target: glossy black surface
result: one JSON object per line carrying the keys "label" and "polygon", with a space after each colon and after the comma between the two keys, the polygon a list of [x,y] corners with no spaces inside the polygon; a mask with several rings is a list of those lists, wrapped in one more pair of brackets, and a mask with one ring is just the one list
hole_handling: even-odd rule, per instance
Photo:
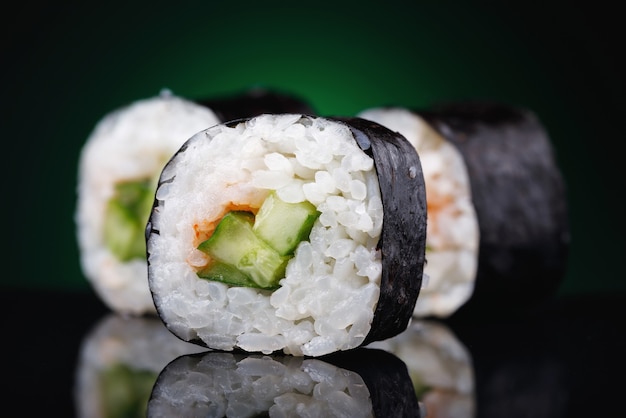
{"label": "glossy black surface", "polygon": [[[457,315],[444,322],[430,321],[412,321],[410,332],[427,322],[438,329],[470,356],[465,365],[473,384],[466,386],[466,400],[458,405],[474,405],[461,416],[492,417],[526,417],[615,416],[621,407],[626,369],[626,337],[623,330],[626,319],[626,295],[613,294],[562,298],[541,310],[526,315],[509,316],[497,311],[491,316],[472,317]],[[75,393],[82,346],[105,319],[114,315],[90,292],[68,293],[3,289],[0,293],[3,336],[3,398],[6,406],[13,405],[23,416],[48,415],[75,417],[79,401]],[[433,365],[432,354],[445,359],[445,352],[435,345],[407,360],[405,353],[389,353],[406,360],[405,364],[426,366]],[[364,355],[356,353],[348,368],[372,382],[377,380],[367,376],[368,364],[376,370],[376,351]],[[422,389],[419,395],[420,409],[434,413],[434,409],[426,400],[427,392]],[[399,344],[431,345],[421,333],[421,339]],[[151,355],[157,355],[165,348],[156,343]],[[166,365],[170,360],[165,352],[160,360]],[[374,384],[370,392],[381,389]],[[405,395],[408,404],[412,395]],[[389,361],[388,350],[383,355]]]}

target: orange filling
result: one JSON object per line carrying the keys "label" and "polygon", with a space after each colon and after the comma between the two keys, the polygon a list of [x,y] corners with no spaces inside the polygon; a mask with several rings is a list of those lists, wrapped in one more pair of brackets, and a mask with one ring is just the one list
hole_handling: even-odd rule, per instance
{"label": "orange filling", "polygon": [[222,218],[228,213],[234,211],[245,211],[250,212],[256,215],[259,208],[251,206],[248,204],[242,204],[231,202],[229,202],[223,209],[219,216],[212,220],[204,220],[193,224],[194,236],[194,240],[193,244],[195,248],[201,243],[210,238]]}

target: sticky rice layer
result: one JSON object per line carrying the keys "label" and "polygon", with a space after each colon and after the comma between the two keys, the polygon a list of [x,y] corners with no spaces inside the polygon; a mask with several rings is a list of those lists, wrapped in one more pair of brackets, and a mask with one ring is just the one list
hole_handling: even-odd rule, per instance
{"label": "sticky rice layer", "polygon": [[[233,126],[217,125],[192,137],[164,168],[156,195],[157,203],[151,217],[152,232],[148,238],[149,283],[159,314],[170,330],[185,340],[194,340],[215,349],[228,350],[239,348],[252,352],[268,353],[281,350],[286,354],[316,356],[359,346],[368,334],[380,291],[381,257],[376,247],[381,231],[383,218],[382,202],[373,160],[358,147],[348,127],[344,124],[322,118],[305,117],[297,114],[259,116]],[[300,243],[288,265],[279,289],[273,292],[245,287],[230,287],[222,283],[200,279],[195,272],[204,255],[196,249],[198,242],[196,234],[204,225],[217,221],[232,204],[258,207],[271,190],[276,190],[279,197],[288,202],[310,201],[321,213],[313,227],[309,240]]]}
{"label": "sticky rice layer", "polygon": [[158,96],[138,101],[108,114],[99,121],[82,149],[79,162],[76,221],[81,266],[84,274],[105,304],[114,311],[132,314],[156,313],[148,287],[146,260],[137,258],[126,262],[120,261],[105,244],[103,232],[107,203],[114,193],[116,183],[147,178],[157,178],[166,162],[186,140],[196,133],[218,123],[216,115],[209,109],[177,97],[165,91]]}

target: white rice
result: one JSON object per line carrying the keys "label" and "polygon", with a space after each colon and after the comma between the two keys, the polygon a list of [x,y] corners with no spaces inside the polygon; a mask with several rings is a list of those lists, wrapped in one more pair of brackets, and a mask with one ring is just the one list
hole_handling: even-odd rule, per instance
{"label": "white rice", "polygon": [[[230,350],[238,347],[247,351],[268,353],[281,350],[286,354],[316,356],[359,346],[368,334],[379,295],[382,266],[379,252],[375,250],[381,232],[383,217],[382,202],[373,160],[358,147],[347,125],[321,118],[286,115],[262,115],[233,127],[218,125],[194,136],[163,171],[157,195],[158,205],[152,216],[152,228],[159,232],[150,236],[148,241],[150,286],[161,317],[171,330],[185,340],[199,339],[212,349]],[[219,219],[231,203],[248,204],[258,207],[271,190],[276,190],[280,198],[289,202],[311,201],[321,213],[312,230],[309,241],[302,241],[287,266],[286,277],[280,281],[281,288],[273,292],[243,287],[232,287],[198,278],[194,266],[201,263],[203,255],[195,248],[199,243],[194,238],[194,226]]]}
{"label": "white rice", "polygon": [[80,156],[78,177],[76,222],[81,266],[85,276],[106,305],[114,311],[131,314],[155,313],[155,308],[148,288],[146,258],[122,262],[108,249],[103,240],[103,226],[107,203],[113,194],[116,183],[145,178],[157,177],[170,156],[192,135],[219,122],[216,115],[211,110],[163,91],[159,96],[135,102],[108,114],[99,121],[85,143]]}
{"label": "white rice", "polygon": [[473,205],[468,174],[462,155],[455,147],[436,132],[420,117],[407,109],[390,107],[368,109],[362,112],[358,116],[378,123],[404,136],[415,148],[420,158],[424,176],[428,208],[426,263],[424,267],[424,283],[414,309],[414,316],[419,317],[435,316],[446,317],[452,314],[466,302],[473,294],[478,263],[479,231],[477,216]]}
{"label": "white rice", "polygon": [[305,359],[293,357],[274,357],[255,355],[238,358],[233,354],[212,352],[203,355],[198,361],[187,356],[177,359],[166,367],[152,393],[148,411],[150,416],[246,417],[267,416],[276,418],[297,417],[340,417],[374,417],[369,390],[359,374],[316,359]]}

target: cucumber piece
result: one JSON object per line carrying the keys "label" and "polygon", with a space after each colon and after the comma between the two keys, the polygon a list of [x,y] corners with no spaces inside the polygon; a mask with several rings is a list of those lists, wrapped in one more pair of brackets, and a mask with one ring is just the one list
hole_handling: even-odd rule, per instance
{"label": "cucumber piece", "polygon": [[307,201],[296,203],[289,203],[282,200],[277,196],[275,192],[271,192],[267,197],[257,213],[255,222],[253,228],[255,234],[275,249],[277,250],[280,255],[292,255],[300,241],[308,240],[313,224],[320,214],[314,205]]}
{"label": "cucumber piece", "polygon": [[118,201],[113,200],[108,203],[107,208],[106,217],[104,223],[104,233],[103,238],[106,245],[109,249],[119,260],[124,262],[136,258],[145,258],[146,254],[145,239],[143,230],[132,212]]}
{"label": "cucumber piece", "polygon": [[222,282],[228,285],[247,287],[259,287],[248,275],[231,265],[217,261],[213,261],[210,265],[197,272],[198,277],[209,280]]}
{"label": "cucumber piece", "polygon": [[158,374],[147,370],[135,369],[123,364],[117,364],[101,371],[99,375],[102,401],[103,416],[114,417],[145,417],[152,389],[157,379]]}
{"label": "cucumber piece", "polygon": [[[254,215],[244,211],[233,211],[225,215],[216,228],[211,237],[199,245],[198,249],[206,253],[214,260],[230,265],[248,277],[260,288],[274,288],[280,279],[284,277],[288,257],[281,256],[278,252],[265,242],[257,237],[253,231]],[[228,279],[236,281],[240,279]]]}
{"label": "cucumber piece", "polygon": [[153,183],[149,178],[140,180],[124,182],[116,184],[114,195],[107,204],[104,223],[103,236],[104,243],[119,260],[124,262],[136,258],[146,258],[145,235],[145,226],[154,200]]}
{"label": "cucumber piece", "polygon": [[151,179],[144,179],[122,182],[115,185],[115,199],[119,201],[122,205],[128,207],[130,211],[139,216],[146,213],[146,202],[153,192],[152,183]]}

